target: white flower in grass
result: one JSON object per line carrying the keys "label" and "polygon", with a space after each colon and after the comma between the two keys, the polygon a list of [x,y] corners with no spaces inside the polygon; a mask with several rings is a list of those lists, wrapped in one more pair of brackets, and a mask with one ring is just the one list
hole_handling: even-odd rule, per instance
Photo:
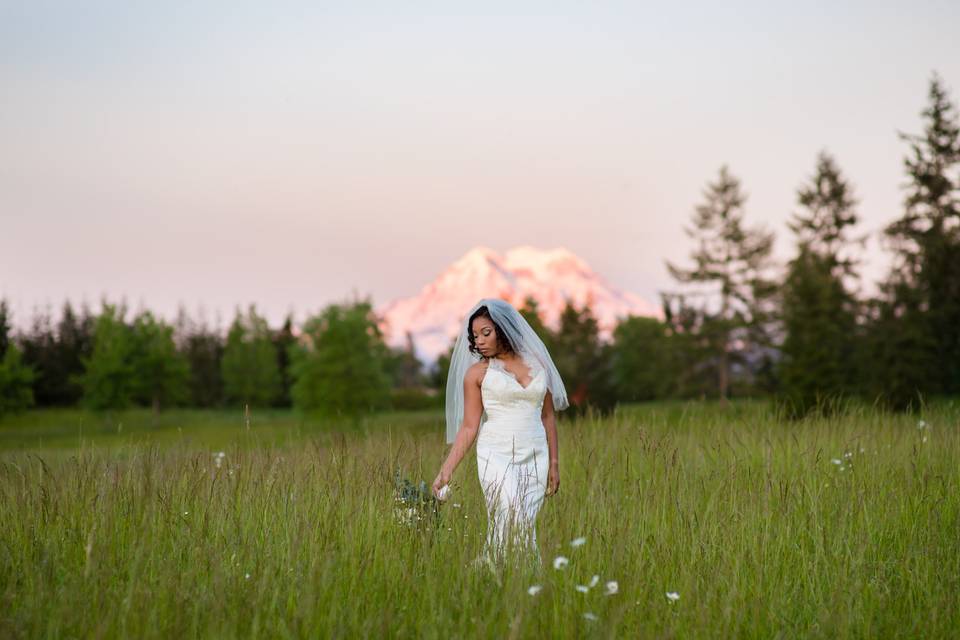
{"label": "white flower in grass", "polygon": [[589,587],[585,585],[576,585],[576,590],[582,593],[586,593],[589,592],[590,587]]}
{"label": "white flower in grass", "polygon": [[584,612],[583,617],[587,620],[591,621],[595,621],[599,618],[596,615],[591,612]]}
{"label": "white flower in grass", "polygon": [[251,576],[249,575],[251,574],[247,573],[245,575],[245,579],[248,580],[249,580]]}
{"label": "white flower in grass", "polygon": [[185,516],[187,516],[189,513],[189,511],[184,511],[183,514]]}
{"label": "white flower in grass", "polygon": [[680,596],[677,592],[666,592],[666,596],[668,600],[672,602],[675,601],[679,600]]}
{"label": "white flower in grass", "polygon": [[844,462],[840,459],[831,459],[831,462],[836,465],[842,465],[843,463]]}
{"label": "white flower in grass", "polygon": [[542,585],[533,585],[529,587],[527,591],[530,596],[534,596],[538,594],[542,589]]}
{"label": "white flower in grass", "polygon": [[575,548],[581,546],[586,543],[586,538],[584,537],[578,537],[570,542],[570,546]]}
{"label": "white flower in grass", "polygon": [[563,556],[557,556],[553,562],[553,567],[558,570],[566,567],[569,563],[569,559]]}
{"label": "white flower in grass", "polygon": [[924,420],[920,420],[917,424],[917,428],[919,429],[923,429],[926,428],[927,424]]}
{"label": "white flower in grass", "polygon": [[599,582],[600,578],[599,575],[594,575],[591,580],[588,586],[591,588],[596,587]]}
{"label": "white flower in grass", "polygon": [[618,585],[617,581],[608,581],[605,585],[605,595],[613,595],[618,593]]}

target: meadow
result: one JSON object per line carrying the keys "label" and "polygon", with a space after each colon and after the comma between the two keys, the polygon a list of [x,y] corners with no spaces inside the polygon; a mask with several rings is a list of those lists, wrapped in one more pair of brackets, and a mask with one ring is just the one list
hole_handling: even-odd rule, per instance
{"label": "meadow", "polygon": [[[603,418],[592,415],[559,420],[561,492],[545,501],[536,529],[544,564],[540,570],[506,567],[499,576],[473,566],[486,526],[473,450],[454,475],[452,497],[432,516],[407,522],[397,518],[396,477],[431,483],[445,454],[441,412],[388,413],[352,422],[306,418],[285,412],[169,411],[156,419],[144,410],[104,417],[70,410],[35,411],[0,421],[0,637],[92,637],[401,637],[446,638],[645,637],[956,638],[960,617],[960,402],[943,400],[914,415],[888,414],[869,407],[853,407],[841,417],[793,422],[782,421],[767,403],[742,401],[723,407],[710,402],[679,402],[629,406]],[[553,568],[558,555],[569,563]]]}

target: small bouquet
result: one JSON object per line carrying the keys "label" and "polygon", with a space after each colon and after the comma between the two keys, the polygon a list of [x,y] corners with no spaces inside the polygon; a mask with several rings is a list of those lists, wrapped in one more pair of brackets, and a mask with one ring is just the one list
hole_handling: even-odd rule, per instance
{"label": "small bouquet", "polygon": [[394,511],[395,518],[401,524],[418,529],[424,522],[428,525],[439,520],[441,502],[432,493],[431,488],[423,479],[418,483],[411,482],[408,478],[402,478],[398,468],[395,477],[395,499],[396,505]]}

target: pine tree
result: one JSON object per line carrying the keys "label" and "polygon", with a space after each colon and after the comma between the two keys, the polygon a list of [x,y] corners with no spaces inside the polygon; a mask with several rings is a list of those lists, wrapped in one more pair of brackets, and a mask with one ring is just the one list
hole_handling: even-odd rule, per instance
{"label": "pine tree", "polygon": [[602,343],[599,337],[599,328],[588,302],[578,309],[569,299],[560,315],[558,330],[553,336],[551,355],[564,383],[572,411],[580,414],[591,407],[603,413],[612,409],[617,402],[612,380],[610,346]]}
{"label": "pine tree", "polygon": [[667,266],[672,276],[682,284],[707,285],[707,290],[694,294],[716,299],[719,306],[715,311],[708,311],[706,302],[700,309],[702,315],[698,329],[709,342],[712,355],[717,361],[717,391],[724,401],[729,395],[732,367],[744,364],[744,356],[751,348],[768,346],[770,339],[769,332],[773,314],[772,301],[776,286],[768,276],[774,236],[772,232],[745,227],[743,209],[746,198],[737,179],[723,165],[716,182],[708,184],[703,193],[705,202],[695,208],[692,227],[684,230],[696,242],[696,249],[690,254],[695,266],[688,269],[678,267],[668,261]]}
{"label": "pine tree", "polygon": [[221,365],[224,349],[224,341],[221,331],[209,328],[205,319],[191,320],[185,310],[181,308],[178,314],[176,332],[178,349],[186,360],[189,369],[188,392],[187,400],[193,407],[222,407],[224,397]]}
{"label": "pine tree", "polygon": [[6,299],[0,299],[0,357],[3,357],[10,343],[11,326],[9,306]]}
{"label": "pine tree", "polygon": [[957,111],[939,77],[935,74],[930,81],[927,107],[922,113],[925,123],[923,135],[899,134],[911,147],[903,165],[909,178],[903,216],[888,226],[885,231],[894,248],[897,261],[883,289],[882,307],[876,313],[874,343],[880,345],[879,363],[882,376],[877,380],[892,405],[903,408],[916,402],[920,393],[954,394],[960,392],[960,128]]}
{"label": "pine tree", "polygon": [[276,352],[278,369],[281,383],[280,390],[275,403],[281,407],[292,407],[291,391],[292,377],[290,370],[290,349],[297,343],[293,331],[293,320],[292,315],[288,314],[280,330],[273,335],[273,342]]}
{"label": "pine tree", "polygon": [[694,397],[702,399],[716,392],[718,379],[717,360],[713,355],[715,351],[715,338],[710,334],[709,316],[703,306],[695,306],[688,302],[684,294],[661,292],[662,307],[671,348],[671,358],[674,364],[673,395],[684,398]]}
{"label": "pine tree", "polygon": [[619,322],[614,331],[614,340],[611,352],[612,360],[611,365],[613,382],[618,400],[635,402],[667,397],[675,392],[676,372],[673,346],[670,341],[669,326],[655,318],[629,316]]}
{"label": "pine tree", "polygon": [[57,387],[57,403],[66,406],[72,406],[79,402],[82,396],[82,389],[74,382],[74,378],[83,372],[83,359],[90,356],[93,350],[95,318],[85,304],[78,314],[68,300],[62,308],[61,316],[56,329],[56,360],[58,365],[55,379]]}
{"label": "pine tree", "polygon": [[416,355],[414,340],[411,332],[406,331],[406,342],[403,348],[390,349],[387,361],[387,371],[393,387],[399,389],[409,389],[420,388],[422,381],[422,364]]}
{"label": "pine tree", "polygon": [[6,300],[0,300],[0,418],[7,414],[17,413],[34,405],[32,386],[35,377],[33,369],[22,361],[22,353],[17,345],[13,342],[9,308]]}
{"label": "pine tree", "polygon": [[554,334],[544,323],[541,314],[538,301],[532,296],[528,295],[525,299],[523,305],[517,310],[527,321],[536,334],[541,338],[548,350],[552,353],[554,342]]}
{"label": "pine tree", "polygon": [[789,264],[782,296],[782,318],[785,335],[779,372],[781,386],[780,399],[790,416],[800,417],[815,409],[822,412],[835,410],[839,405],[834,401],[857,392],[857,303],[845,281],[855,278],[855,261],[847,252],[853,240],[849,236],[850,228],[857,223],[856,202],[850,186],[829,154],[821,152],[817,160],[816,171],[809,183],[798,188],[797,201],[801,208],[787,225],[797,236],[797,255]]}

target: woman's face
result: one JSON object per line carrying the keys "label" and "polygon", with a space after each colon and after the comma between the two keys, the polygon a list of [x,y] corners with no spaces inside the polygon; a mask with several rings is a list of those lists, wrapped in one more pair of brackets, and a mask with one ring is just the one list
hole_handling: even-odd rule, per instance
{"label": "woman's face", "polygon": [[499,349],[493,322],[488,317],[478,317],[473,320],[472,328],[475,344],[479,352],[485,357],[490,357],[495,355]]}

